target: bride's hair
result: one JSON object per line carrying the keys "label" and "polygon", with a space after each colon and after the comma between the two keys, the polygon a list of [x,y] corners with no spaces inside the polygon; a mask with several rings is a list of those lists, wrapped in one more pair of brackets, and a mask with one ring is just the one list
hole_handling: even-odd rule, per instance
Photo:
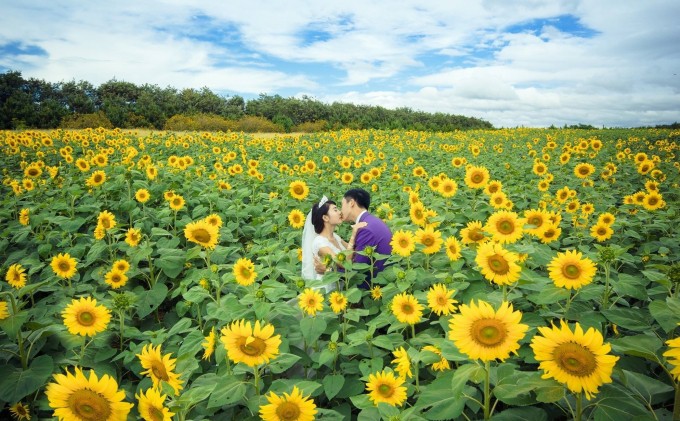
{"label": "bride's hair", "polygon": [[311,221],[314,227],[314,230],[317,234],[321,233],[324,227],[324,223],[323,216],[327,214],[329,209],[331,205],[335,205],[336,203],[328,199],[324,204],[319,207],[317,202],[314,204],[311,211]]}

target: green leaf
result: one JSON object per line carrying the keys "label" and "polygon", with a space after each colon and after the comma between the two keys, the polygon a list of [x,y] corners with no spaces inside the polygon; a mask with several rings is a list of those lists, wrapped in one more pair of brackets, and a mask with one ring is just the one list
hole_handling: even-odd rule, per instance
{"label": "green leaf", "polygon": [[613,308],[615,309],[603,310],[602,313],[608,320],[617,325],[624,328],[635,331],[648,331],[651,327],[647,315],[647,311],[643,309]]}
{"label": "green leaf", "polygon": [[139,299],[135,302],[137,309],[137,314],[140,318],[144,318],[156,309],[165,299],[168,293],[168,289],[163,282],[157,282],[151,290],[142,292],[138,294]]}
{"label": "green leaf", "polygon": [[325,320],[319,317],[304,317],[300,322],[300,329],[305,340],[308,345],[310,345],[317,341],[318,339],[325,330],[327,326]]}
{"label": "green leaf", "polygon": [[494,415],[491,419],[494,421],[526,421],[524,420],[541,421],[548,421],[548,415],[544,409],[536,407],[523,407],[519,408],[512,408],[505,410],[502,412]]}
{"label": "green leaf", "polygon": [[168,332],[168,336],[171,336],[175,334],[182,333],[189,331],[194,329],[192,325],[193,321],[188,318],[182,318],[174,324]]}
{"label": "green leaf", "polygon": [[203,287],[199,286],[194,286],[184,293],[182,296],[184,299],[192,303],[198,304],[202,303],[205,299],[210,297],[210,294]]}
{"label": "green leaf", "polygon": [[6,367],[1,370],[3,374],[0,378],[0,395],[2,399],[8,402],[17,402],[40,389],[46,382],[49,377],[52,373],[54,367],[52,358],[47,355],[42,355],[34,358],[28,369],[24,370],[14,367]]}
{"label": "green leaf", "polygon": [[628,419],[632,419],[636,416],[650,415],[648,411],[638,400],[633,398],[623,389],[612,384],[605,384],[601,389],[597,396],[596,408],[593,412],[594,419],[597,421],[618,421]]}
{"label": "green leaf", "polygon": [[8,337],[12,338],[16,338],[17,333],[20,331],[23,325],[29,317],[29,313],[26,311],[19,311],[18,313],[10,315],[10,316],[0,321],[0,328],[5,331]]}
{"label": "green leaf", "polygon": [[333,399],[342,388],[345,382],[344,376],[340,374],[335,374],[333,375],[329,375],[324,377],[322,381],[325,393],[328,399]]}
{"label": "green leaf", "polygon": [[153,260],[154,265],[162,269],[163,273],[170,278],[173,279],[184,269],[184,265],[186,261],[186,255],[185,250],[165,248],[158,248],[159,257]]}
{"label": "green leaf", "polygon": [[656,362],[660,362],[656,352],[662,347],[662,343],[658,338],[642,334],[644,335],[638,335],[625,337],[618,339],[613,339],[610,341],[612,348],[615,352],[644,358]]}
{"label": "green leaf", "polygon": [[227,376],[220,381],[215,387],[209,398],[207,406],[208,409],[212,408],[230,406],[234,405],[239,402],[244,398],[247,389],[246,384],[237,377],[238,376]]}
{"label": "green leaf", "polygon": [[672,331],[678,326],[678,321],[680,318],[669,306],[666,301],[655,300],[650,303],[648,307],[652,316],[655,320],[667,334]]}
{"label": "green leaf", "polygon": [[269,363],[269,368],[273,373],[277,374],[281,373],[285,371],[294,365],[301,357],[293,354],[285,353],[281,353],[274,359]]}
{"label": "green leaf", "polygon": [[456,371],[449,371],[437,378],[423,390],[415,404],[414,407],[421,411],[428,409],[424,414],[427,419],[434,420],[439,420],[456,418],[462,414],[466,400],[463,396],[462,392],[465,385],[471,374],[478,366],[470,364],[459,367]]}
{"label": "green leaf", "polygon": [[[626,370],[622,370],[623,375],[621,380],[628,389],[638,394],[643,399],[651,405],[658,403],[668,398],[672,397],[672,392],[674,391],[674,387],[668,384],[647,376],[643,374]],[[663,397],[660,395],[667,395]]]}
{"label": "green leaf", "polygon": [[539,293],[530,295],[526,298],[538,305],[553,304],[562,301],[567,300],[570,294],[569,291],[563,288],[559,288],[552,286],[547,286],[544,290]]}

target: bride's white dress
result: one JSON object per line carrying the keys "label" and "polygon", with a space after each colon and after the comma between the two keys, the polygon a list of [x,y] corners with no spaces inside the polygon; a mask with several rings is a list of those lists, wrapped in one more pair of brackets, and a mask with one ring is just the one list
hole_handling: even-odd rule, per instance
{"label": "bride's white dress", "polygon": [[[329,247],[336,255],[346,249],[343,244],[341,239],[335,232],[333,235],[335,240],[339,246],[339,248],[332,242],[327,238],[320,235],[315,236],[312,244],[312,248],[314,255],[320,258],[319,254],[319,250],[325,247]],[[336,289],[337,287],[335,282],[325,285],[324,287],[327,293]],[[322,279],[323,275],[316,273],[316,279],[318,280]]]}

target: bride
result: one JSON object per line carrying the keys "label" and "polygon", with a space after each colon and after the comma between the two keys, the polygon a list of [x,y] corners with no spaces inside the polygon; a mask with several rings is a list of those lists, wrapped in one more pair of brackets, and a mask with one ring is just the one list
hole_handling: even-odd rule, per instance
{"label": "bride", "polygon": [[[366,226],[366,222],[360,222],[353,225],[351,237],[347,243],[335,232],[336,227],[342,223],[342,214],[334,202],[323,196],[320,202],[314,205],[307,216],[302,238],[302,277],[306,280],[320,280],[324,276],[315,272],[315,259],[323,260],[328,255],[334,259],[336,255],[346,250],[353,250],[355,238],[358,230]],[[336,284],[332,283],[322,287],[327,293],[337,288]]]}

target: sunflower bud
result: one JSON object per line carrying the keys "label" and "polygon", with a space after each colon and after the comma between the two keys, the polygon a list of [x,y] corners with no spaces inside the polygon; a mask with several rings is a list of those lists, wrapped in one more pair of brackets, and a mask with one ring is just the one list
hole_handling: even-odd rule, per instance
{"label": "sunflower bud", "polygon": [[337,348],[338,347],[336,342],[332,342],[332,341],[328,343],[328,349],[332,351],[335,351]]}
{"label": "sunflower bud", "polygon": [[363,251],[365,252],[368,257],[370,257],[372,256],[374,252],[374,248],[371,246],[366,246]]}
{"label": "sunflower bud", "polygon": [[210,268],[213,273],[217,273],[218,271],[218,265],[214,264],[212,264]]}
{"label": "sunflower bud", "polygon": [[342,253],[338,253],[340,254],[336,255],[336,258],[338,262],[343,263],[346,259],[346,254]]}
{"label": "sunflower bud", "polygon": [[127,294],[123,293],[124,294],[113,294],[113,309],[116,311],[125,311],[131,307],[133,303],[133,299]]}
{"label": "sunflower bud", "polygon": [[304,280],[298,280],[296,283],[297,288],[301,289],[305,287],[305,283]]}
{"label": "sunflower bud", "polygon": [[257,291],[256,292],[256,297],[259,299],[261,299],[265,297],[265,295],[264,291],[260,290],[259,290]]}
{"label": "sunflower bud", "polygon": [[614,251],[614,250],[609,247],[604,247],[599,250],[598,257],[598,259],[600,263],[605,264],[611,263],[616,260],[616,255]]}
{"label": "sunflower bud", "polygon": [[406,277],[406,273],[403,271],[399,271],[397,274],[397,278],[401,280],[405,279]]}
{"label": "sunflower bud", "polygon": [[676,263],[669,268],[667,274],[668,278],[672,283],[676,284],[680,283],[680,263]]}

